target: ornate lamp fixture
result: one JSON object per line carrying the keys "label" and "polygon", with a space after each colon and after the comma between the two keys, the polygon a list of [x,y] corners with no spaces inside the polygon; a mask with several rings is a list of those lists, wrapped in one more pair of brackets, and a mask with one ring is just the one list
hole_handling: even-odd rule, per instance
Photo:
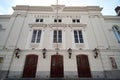
{"label": "ornate lamp fixture", "polygon": [[20,51],[22,51],[18,48],[14,50],[15,57],[19,58],[20,56]]}
{"label": "ornate lamp fixture", "polygon": [[42,49],[43,54],[43,58],[46,58],[46,51],[47,51],[45,47],[44,49]]}
{"label": "ornate lamp fixture", "polygon": [[94,58],[98,58],[98,55],[100,51],[98,51],[100,50],[96,48],[92,51],[94,51]]}
{"label": "ornate lamp fixture", "polygon": [[68,50],[69,58],[71,58],[72,53],[72,49],[70,47]]}

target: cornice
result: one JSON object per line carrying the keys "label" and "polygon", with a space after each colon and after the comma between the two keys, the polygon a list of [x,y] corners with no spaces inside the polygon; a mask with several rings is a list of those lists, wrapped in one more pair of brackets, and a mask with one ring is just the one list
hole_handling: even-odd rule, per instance
{"label": "cornice", "polygon": [[103,16],[105,20],[120,20],[120,16]]}
{"label": "cornice", "polygon": [[77,12],[82,11],[100,11],[104,8],[100,8],[99,6],[91,6],[81,7],[77,6],[79,7],[65,7],[63,10],[63,12],[69,11],[67,12],[74,11],[76,12],[77,10]]}
{"label": "cornice", "polygon": [[56,11],[57,7],[59,8],[57,9],[63,12],[73,12],[86,11],[100,11],[103,9],[101,7],[97,6],[88,6],[84,7],[78,6],[68,6],[66,7],[65,5],[61,5],[55,6],[57,5],[47,6],[35,6],[21,5],[17,5],[17,6],[12,8],[15,10],[20,10],[33,11],[45,11],[52,12]]}

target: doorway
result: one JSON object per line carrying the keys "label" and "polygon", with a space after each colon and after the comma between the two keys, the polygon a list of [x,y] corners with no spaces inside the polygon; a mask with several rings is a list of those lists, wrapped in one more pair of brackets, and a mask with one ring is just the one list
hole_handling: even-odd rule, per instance
{"label": "doorway", "polygon": [[78,73],[78,77],[91,77],[91,74],[89,65],[88,56],[86,55],[78,55],[76,56],[77,62],[77,67]]}
{"label": "doorway", "polygon": [[63,63],[63,56],[59,55],[52,55],[51,58],[51,69],[50,76],[53,78],[57,78],[64,77]]}
{"label": "doorway", "polygon": [[36,74],[37,64],[38,60],[38,56],[36,55],[32,55],[34,54],[30,55],[27,55],[26,58],[23,72],[23,78],[28,78],[26,77],[30,78],[34,78]]}

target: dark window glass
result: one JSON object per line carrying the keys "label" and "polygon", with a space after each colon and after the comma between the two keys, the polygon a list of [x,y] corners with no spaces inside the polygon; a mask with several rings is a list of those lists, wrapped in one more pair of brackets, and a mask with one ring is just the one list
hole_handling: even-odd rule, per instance
{"label": "dark window glass", "polygon": [[33,33],[31,42],[34,43],[40,43],[41,34],[41,30],[34,30]]}
{"label": "dark window glass", "polygon": [[116,37],[118,41],[119,44],[120,42],[120,27],[116,25],[115,24],[112,28]]}
{"label": "dark window glass", "polygon": [[75,43],[78,43],[78,39],[77,30],[74,30],[74,35]]}
{"label": "dark window glass", "polygon": [[36,22],[39,22],[39,19],[36,19]]}
{"label": "dark window glass", "polygon": [[43,22],[43,19],[40,19],[40,22]]}
{"label": "dark window glass", "polygon": [[61,18],[60,20],[59,18],[58,22],[62,22]]}
{"label": "dark window glass", "polygon": [[79,39],[80,43],[83,43],[84,42],[83,39],[82,31],[78,31],[79,33]]}
{"label": "dark window glass", "polygon": [[74,35],[75,43],[84,43],[82,32],[81,30],[74,30]]}
{"label": "dark window glass", "polygon": [[58,32],[58,42],[61,43],[62,43],[62,31],[60,29]]}
{"label": "dark window glass", "polygon": [[77,20],[78,24],[80,21],[78,18]]}
{"label": "dark window glass", "polygon": [[57,19],[54,19],[54,22],[57,22]]}
{"label": "dark window glass", "polygon": [[38,30],[37,41],[37,43],[40,43],[41,31],[42,30]]}
{"label": "dark window glass", "polygon": [[56,43],[57,43],[57,30],[54,30],[54,33],[53,40],[54,38],[53,42]]}
{"label": "dark window glass", "polygon": [[62,31],[60,30],[54,30],[53,37],[53,42],[55,43],[59,42],[57,43],[62,43]]}
{"label": "dark window glass", "polygon": [[33,33],[32,37],[32,41],[30,42],[34,43],[35,41],[36,36],[37,32],[37,30],[34,30]]}
{"label": "dark window glass", "polygon": [[75,23],[76,21],[77,20],[73,19],[72,22]]}

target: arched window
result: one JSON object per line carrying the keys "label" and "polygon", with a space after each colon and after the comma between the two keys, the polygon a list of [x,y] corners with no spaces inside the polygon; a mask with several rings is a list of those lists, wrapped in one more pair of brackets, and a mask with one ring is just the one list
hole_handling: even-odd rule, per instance
{"label": "arched window", "polygon": [[114,25],[112,28],[116,37],[118,41],[119,44],[120,42],[120,27],[118,25]]}

